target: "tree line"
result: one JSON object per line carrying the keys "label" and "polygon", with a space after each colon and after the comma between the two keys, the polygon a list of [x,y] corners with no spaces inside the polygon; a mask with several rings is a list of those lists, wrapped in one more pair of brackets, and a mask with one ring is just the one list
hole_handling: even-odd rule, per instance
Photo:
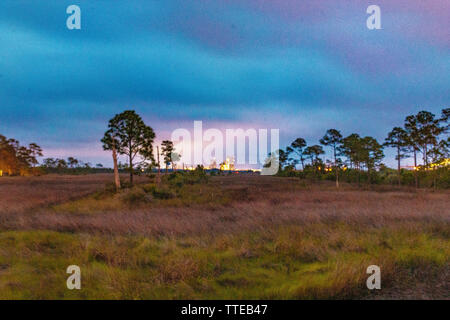
{"label": "tree line", "polygon": [[103,164],[99,163],[94,166],[89,162],[85,162],[74,157],[68,157],[67,159],[57,158],[47,158],[43,159],[41,167],[45,172],[50,173],[77,173],[90,172],[94,169],[103,169]]}
{"label": "tree line", "polygon": [[[401,160],[410,156],[414,157],[414,167],[415,185],[418,186],[418,172],[438,168],[449,156],[448,118],[450,113],[448,108],[442,110],[441,117],[436,117],[433,113],[426,111],[421,111],[417,114],[406,117],[403,127],[395,127],[388,134],[384,142],[380,143],[373,137],[353,133],[345,137],[336,129],[329,129],[320,140],[320,144],[308,145],[305,139],[297,138],[285,149],[276,151],[280,166],[279,175],[299,175],[304,176],[310,174],[317,176],[323,174],[334,177],[338,188],[341,174],[348,180],[348,176],[354,176],[359,184],[363,176],[370,185],[377,171],[389,169],[381,162],[384,158],[384,147],[393,147],[396,151],[398,184],[401,184]],[[155,134],[152,128],[146,125],[140,116],[135,111],[129,110],[115,116],[109,123],[107,131],[102,140],[104,149],[112,151],[115,168],[119,168],[117,161],[117,155],[127,155],[130,175],[130,182],[132,185],[134,168],[144,170],[157,166],[160,170],[160,151],[157,145],[158,160],[154,160],[153,145]],[[162,142],[161,154],[167,170],[170,164],[174,164],[179,156],[174,153],[173,145],[171,141],[166,140]],[[321,159],[325,152],[324,148],[330,148],[332,155],[332,160]],[[422,155],[422,164],[418,163],[418,154]],[[298,166],[302,166],[300,170],[295,170]]]}
{"label": "tree line", "polygon": [[[378,142],[375,138],[368,136],[362,137],[355,132],[344,138],[339,130],[329,129],[318,144],[308,146],[306,140],[302,138],[297,138],[285,149],[277,150],[280,166],[279,175],[293,175],[293,171],[301,164],[301,172],[312,172],[317,175],[321,173],[330,175],[330,171],[335,179],[337,188],[339,186],[339,176],[346,171],[355,172],[359,183],[362,171],[366,173],[367,181],[370,185],[375,170],[388,170],[382,162],[384,155],[383,148],[388,147],[394,148],[396,152],[397,170],[397,184],[402,184],[402,177],[401,160],[412,156],[414,160],[414,185],[419,188],[419,176],[421,171],[432,171],[435,180],[437,179],[436,170],[443,168],[448,172],[448,163],[450,139],[448,135],[450,107],[442,110],[441,115],[437,116],[427,111],[421,111],[414,115],[407,116],[402,127],[394,127],[388,134],[383,143]],[[325,154],[324,147],[329,147],[334,157],[330,160],[323,160],[320,156]],[[419,165],[419,155],[423,159]],[[436,186],[436,181],[432,184]]]}
{"label": "tree line", "polygon": [[89,162],[84,162],[73,157],[68,157],[67,159],[53,158],[47,158],[43,159],[41,164],[39,164],[38,157],[43,157],[43,151],[41,147],[35,143],[31,143],[27,146],[22,146],[18,140],[0,135],[0,175],[10,175],[8,176],[20,175],[24,176],[29,175],[37,175],[47,173],[63,173],[90,172],[91,169],[103,169],[103,164],[96,164],[94,168]]}
{"label": "tree line", "polygon": [[35,168],[38,163],[37,157],[42,156],[42,150],[40,146],[35,143],[31,143],[27,146],[22,146],[18,140],[10,138],[0,135],[0,171],[1,175],[5,174],[12,175],[24,175],[33,174]]}
{"label": "tree line", "polygon": [[[422,111],[406,117],[403,126],[393,127],[382,144],[370,136],[361,137],[357,132],[344,137],[338,129],[328,129],[317,145],[308,145],[304,138],[297,138],[287,148],[278,150],[276,155],[280,165],[279,175],[291,175],[333,178],[339,188],[340,177],[344,177],[346,181],[356,181],[360,183],[363,177],[370,185],[378,172],[390,170],[383,163],[385,146],[396,150],[397,170],[397,183],[401,184],[403,179],[413,173],[415,186],[419,187],[419,178],[422,172],[433,171],[434,187],[437,179],[436,171],[443,167],[448,177],[449,139],[449,120],[450,108],[445,108],[439,117],[428,111]],[[154,159],[153,145],[155,137],[153,129],[144,123],[141,117],[133,110],[127,110],[113,117],[108,124],[108,129],[101,140],[104,149],[112,152],[114,167],[116,186],[120,188],[119,170],[129,170],[131,185],[135,170],[146,171],[155,167],[160,171],[161,165],[159,157],[162,154],[166,170],[180,158],[174,151],[173,143],[167,139],[162,142],[161,153],[157,145],[158,159]],[[8,139],[0,134],[0,170],[9,174],[26,174],[33,171],[38,164],[37,157],[42,157],[42,150],[35,142],[23,147],[16,139]],[[53,158],[46,158],[40,167],[48,172],[64,172],[75,169],[92,169],[91,164],[83,162],[73,157],[65,159]],[[401,160],[412,156],[414,160],[414,170],[401,170]],[[329,148],[332,153],[332,159],[322,159],[325,152],[324,148]],[[119,154],[127,157],[127,165],[123,165],[118,162]],[[102,165],[97,163],[96,168],[101,169]],[[269,159],[275,155],[269,155]]]}

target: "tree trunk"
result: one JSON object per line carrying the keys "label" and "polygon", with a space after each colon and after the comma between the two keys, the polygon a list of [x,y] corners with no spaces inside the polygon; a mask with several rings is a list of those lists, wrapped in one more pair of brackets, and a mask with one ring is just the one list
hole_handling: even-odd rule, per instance
{"label": "tree trunk", "polygon": [[400,187],[401,183],[401,170],[400,153],[400,147],[401,146],[397,145],[397,149],[398,171],[398,184]]}
{"label": "tree trunk", "polygon": [[129,158],[129,162],[130,178],[130,186],[133,186],[133,162],[131,153],[130,152]]}
{"label": "tree trunk", "polygon": [[433,190],[436,191],[437,187],[437,172],[435,167],[433,167]]}
{"label": "tree trunk", "polygon": [[114,177],[115,181],[116,191],[119,191],[121,187],[119,174],[117,160],[117,153],[114,142],[113,144],[113,151],[112,149],[113,155],[113,159],[114,173]]}
{"label": "tree trunk", "polygon": [[359,165],[359,164],[357,165],[358,177],[357,175],[358,181],[358,187],[362,186],[361,185],[360,181],[361,169]]}
{"label": "tree trunk", "polygon": [[415,184],[415,188],[418,189],[418,183],[417,166],[417,153],[415,147],[414,150],[414,168]]}
{"label": "tree trunk", "polygon": [[336,150],[336,146],[334,146],[334,165],[336,172],[336,187],[339,188],[339,172],[337,164]]}
{"label": "tree trunk", "polygon": [[336,172],[336,187],[339,188],[339,170],[337,166],[335,166]]}
{"label": "tree trunk", "polygon": [[425,144],[423,148],[424,153],[423,154],[423,158],[425,166],[428,166],[428,158],[427,149],[427,145]]}
{"label": "tree trunk", "polygon": [[157,156],[158,164],[158,168],[157,181],[156,179],[157,184],[159,184],[161,180],[160,175],[161,168],[160,167],[160,159],[159,146],[157,146]]}

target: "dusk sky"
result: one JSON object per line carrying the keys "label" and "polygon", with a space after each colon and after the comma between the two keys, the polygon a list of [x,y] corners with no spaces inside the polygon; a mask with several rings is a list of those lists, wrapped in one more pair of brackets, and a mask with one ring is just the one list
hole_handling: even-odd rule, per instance
{"label": "dusk sky", "polygon": [[[42,146],[46,157],[76,157],[94,164],[100,162],[108,166],[112,163],[110,153],[102,151],[100,140],[111,117],[126,109],[135,109],[155,131],[158,141],[169,138],[172,130],[179,128],[193,129],[193,120],[202,120],[205,128],[279,128],[282,148],[298,137],[304,137],[309,144],[316,144],[328,128],[340,129],[345,136],[354,132],[364,136],[372,135],[382,142],[392,127],[402,125],[405,117],[422,109],[438,114],[450,101],[450,0],[391,0],[355,1],[284,0],[156,1],[132,0],[123,1],[1,0],[0,7],[0,134],[18,139],[23,143],[36,142]],[[66,8],[73,3],[81,7],[82,30],[68,30],[66,26]],[[382,30],[370,30],[366,27],[367,7],[373,3],[381,7]],[[393,164],[392,152],[387,152],[386,164]]]}

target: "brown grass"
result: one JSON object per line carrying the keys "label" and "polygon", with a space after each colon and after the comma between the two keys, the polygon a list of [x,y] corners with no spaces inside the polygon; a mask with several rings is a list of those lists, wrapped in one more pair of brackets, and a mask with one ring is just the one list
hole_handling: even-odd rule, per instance
{"label": "brown grass", "polygon": [[[56,201],[64,201],[96,190],[112,177],[101,174],[97,177],[49,177],[42,180],[33,180],[15,185],[8,194],[7,201],[14,203],[14,194],[28,200],[19,201],[20,205],[0,215],[0,228],[4,230],[22,230],[41,229],[71,232],[95,232],[107,234],[130,234],[175,236],[184,235],[230,233],[253,230],[264,230],[269,227],[294,224],[298,225],[347,223],[345,224],[379,227],[387,226],[400,221],[403,225],[414,224],[419,221],[425,223],[440,223],[443,228],[448,226],[450,219],[448,192],[420,192],[416,193],[397,191],[356,191],[351,187],[344,187],[338,192],[329,184],[314,186],[305,186],[296,179],[285,179],[274,177],[218,177],[210,183],[209,191],[215,193],[236,190],[238,195],[229,205],[213,207],[209,206],[175,207],[154,206],[151,204],[138,206],[135,208],[125,207],[112,208],[106,205],[107,211],[88,215],[70,212],[57,214],[48,209],[40,210],[34,206],[42,204],[47,205]],[[97,202],[87,202],[92,206],[100,206],[114,200],[102,199]],[[38,197],[44,194],[47,187],[47,194],[40,202]],[[26,211],[24,207],[34,209]]]}
{"label": "brown grass", "polygon": [[[16,213],[29,211],[33,209],[45,207],[53,204],[60,203],[85,196],[96,191],[103,188],[105,184],[111,182],[111,174],[70,175],[60,175],[52,174],[35,177],[0,177],[0,213]],[[146,178],[137,176],[137,182],[146,181]],[[127,175],[123,174],[121,178],[126,179]]]}
{"label": "brown grass", "polygon": [[[9,282],[11,286],[32,280],[27,278],[29,263],[38,269],[47,263],[59,270],[67,263],[64,259],[79,261],[87,268],[87,279],[91,279],[90,293],[85,297],[118,298],[295,298],[357,298],[364,297],[379,298],[448,298],[450,290],[448,282],[450,223],[450,199],[448,191],[433,192],[424,190],[417,191],[383,186],[364,191],[347,184],[337,191],[332,183],[308,184],[298,179],[271,177],[245,176],[214,177],[207,185],[196,185],[186,191],[197,192],[208,199],[226,198],[226,201],[199,202],[197,198],[189,198],[192,203],[177,202],[172,199],[123,205],[122,197],[134,189],[117,195],[85,196],[101,189],[113,178],[109,175],[73,177],[51,176],[27,179],[15,178],[0,179],[1,208],[0,213],[0,231],[5,231],[0,250],[0,273],[2,265],[14,276]],[[374,263],[383,266],[383,290],[381,294],[367,292],[365,268]],[[30,297],[64,297],[66,293],[42,289],[41,293],[29,292]],[[6,297],[22,297],[26,289],[2,289]],[[21,257],[22,264],[11,258],[14,251]],[[53,273],[46,275],[52,281]],[[116,291],[103,289],[113,287]]]}

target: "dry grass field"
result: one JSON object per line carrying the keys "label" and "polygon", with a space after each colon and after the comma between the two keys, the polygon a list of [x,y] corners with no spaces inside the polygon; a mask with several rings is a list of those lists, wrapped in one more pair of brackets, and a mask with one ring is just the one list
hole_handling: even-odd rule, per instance
{"label": "dry grass field", "polygon": [[[450,243],[450,199],[448,191],[431,192],[423,190],[417,191],[380,186],[368,191],[345,184],[338,192],[331,183],[310,183],[294,178],[266,177],[246,175],[211,177],[207,183],[187,184],[175,187],[165,181],[158,187],[147,177],[139,177],[137,186],[114,195],[105,185],[113,179],[106,174],[79,176],[47,176],[31,178],[0,178],[0,299],[180,299],[323,299],[410,298],[429,299],[450,297],[449,271]],[[366,288],[366,268],[374,263],[382,269],[382,290],[370,291]],[[66,267],[75,264],[82,269],[82,290],[69,291],[66,287]]]}
{"label": "dry grass field", "polygon": [[[71,175],[62,176],[62,175],[51,174],[37,177],[1,177],[0,182],[0,212],[23,212],[48,206],[52,204],[64,202],[84,196],[103,188],[105,184],[111,182],[111,174]],[[143,179],[138,176],[138,179]]]}

